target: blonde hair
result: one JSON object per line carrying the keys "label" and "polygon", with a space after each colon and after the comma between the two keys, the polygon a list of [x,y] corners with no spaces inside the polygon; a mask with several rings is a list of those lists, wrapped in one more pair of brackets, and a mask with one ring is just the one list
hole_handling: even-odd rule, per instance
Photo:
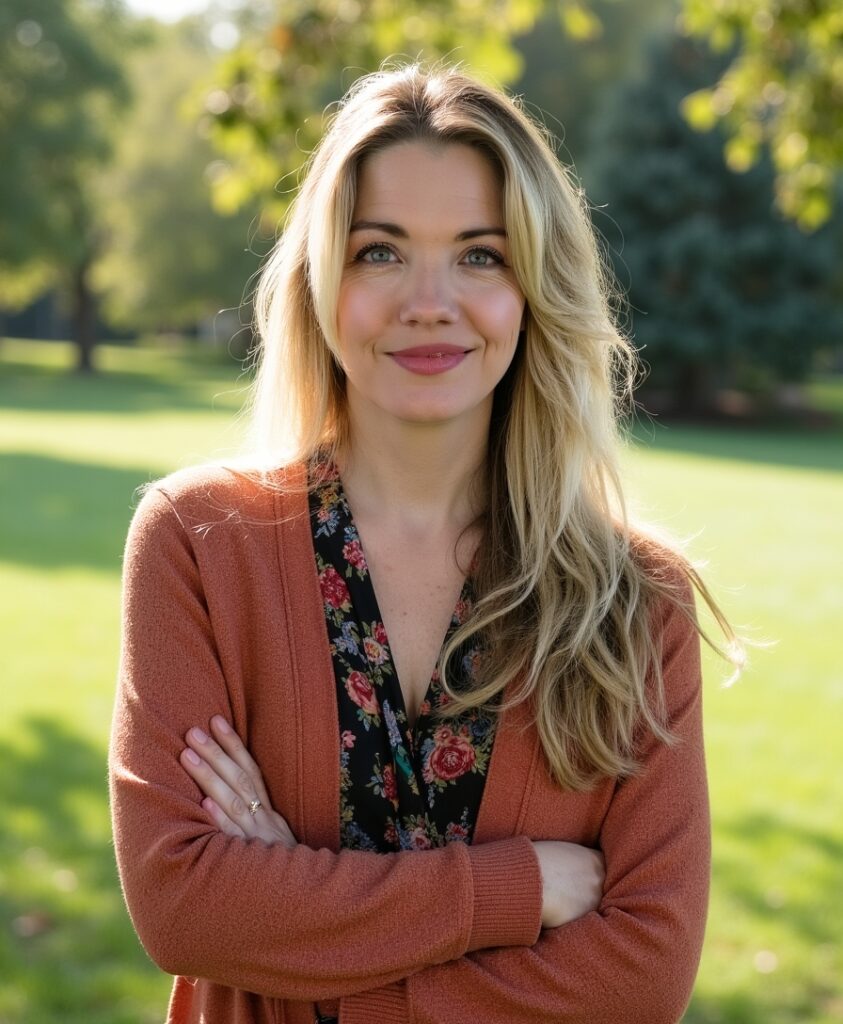
{"label": "blonde hair", "polygon": [[[308,458],[321,448],[335,455],[348,442],[343,379],[336,340],[336,307],[360,163],[372,151],[410,140],[477,146],[500,172],[511,260],[528,309],[526,328],[512,366],[496,391],[487,458],[488,501],[474,579],[476,599],[472,615],[446,645],[439,670],[452,698],[443,714],[453,716],[471,705],[500,710],[528,699],[552,774],[563,788],[584,788],[600,777],[634,773],[637,730],[643,726],[670,743],[663,715],[659,638],[652,616],[658,596],[672,600],[696,623],[687,581],[695,583],[730,640],[735,638],[695,571],[679,555],[640,539],[627,522],[617,463],[619,439],[617,398],[630,392],[636,369],[635,351],[613,322],[611,282],[599,255],[584,194],[557,159],[543,131],[515,101],[453,68],[428,70],[414,65],[364,76],[348,92],[316,150],[279,242],[264,268],[256,294],[256,322],[262,345],[253,406],[253,449],[270,463]],[[448,663],[461,644],[481,638],[483,653],[470,692],[454,692],[448,685]]]}

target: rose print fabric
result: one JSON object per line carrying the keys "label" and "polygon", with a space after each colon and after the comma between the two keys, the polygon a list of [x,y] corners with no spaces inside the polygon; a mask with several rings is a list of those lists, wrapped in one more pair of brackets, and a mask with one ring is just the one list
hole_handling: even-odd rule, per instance
{"label": "rose print fabric", "polygon": [[[410,729],[400,686],[360,540],[337,471],[331,467],[326,478],[311,490],[309,501],[315,554],[337,687],[341,744],[340,803],[341,847],[379,852],[432,848],[454,841],[470,842],[480,804],[494,738],[495,716],[474,710],[447,721],[439,721],[432,713],[448,701],[435,669],[414,728]],[[477,648],[463,650],[451,661],[454,689],[468,685]],[[465,619],[471,606],[471,584],[466,579],[446,637]]]}

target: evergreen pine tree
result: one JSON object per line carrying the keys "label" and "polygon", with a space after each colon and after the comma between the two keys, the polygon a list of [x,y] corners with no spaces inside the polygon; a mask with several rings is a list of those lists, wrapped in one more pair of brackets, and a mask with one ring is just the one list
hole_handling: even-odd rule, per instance
{"label": "evergreen pine tree", "polygon": [[594,123],[590,159],[585,172],[595,223],[607,244],[618,280],[626,291],[631,315],[626,325],[650,370],[649,387],[666,389],[672,408],[701,412],[718,387],[735,387],[769,391],[776,383],[802,380],[811,369],[814,352],[843,336],[843,311],[832,299],[832,282],[842,263],[840,218],[813,234],[805,234],[774,211],[773,168],[764,160],[743,175],[729,171],[723,160],[723,136],[717,130],[702,134],[689,128],[679,109],[682,98],[714,79],[727,58],[713,56],[699,43],[675,35],[652,40],[647,75],[633,82],[621,82]]}

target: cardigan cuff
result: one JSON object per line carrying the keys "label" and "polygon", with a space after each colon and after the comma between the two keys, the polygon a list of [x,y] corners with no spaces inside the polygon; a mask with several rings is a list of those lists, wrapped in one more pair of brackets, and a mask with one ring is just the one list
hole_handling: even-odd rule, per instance
{"label": "cardigan cuff", "polygon": [[407,1001],[406,981],[402,980],[388,985],[343,997],[340,1002],[339,1024],[407,1024],[409,1019]]}
{"label": "cardigan cuff", "polygon": [[467,952],[499,946],[532,946],[538,939],[541,929],[543,887],[540,866],[531,841],[526,835],[509,839],[468,847],[474,894],[474,914]]}

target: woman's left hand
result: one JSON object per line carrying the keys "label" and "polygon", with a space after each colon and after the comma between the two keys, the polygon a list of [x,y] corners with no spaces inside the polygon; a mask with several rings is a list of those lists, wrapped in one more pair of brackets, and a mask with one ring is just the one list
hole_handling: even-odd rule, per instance
{"label": "woman's left hand", "polygon": [[210,723],[213,736],[209,736],[197,727],[191,728],[184,737],[188,747],[180,754],[180,763],[197,784],[205,796],[202,806],[220,830],[228,835],[244,838],[259,838],[270,845],[281,843],[289,848],[296,847],[297,841],[285,819],[272,808],[260,769],[234,730],[221,716],[214,716]]}

